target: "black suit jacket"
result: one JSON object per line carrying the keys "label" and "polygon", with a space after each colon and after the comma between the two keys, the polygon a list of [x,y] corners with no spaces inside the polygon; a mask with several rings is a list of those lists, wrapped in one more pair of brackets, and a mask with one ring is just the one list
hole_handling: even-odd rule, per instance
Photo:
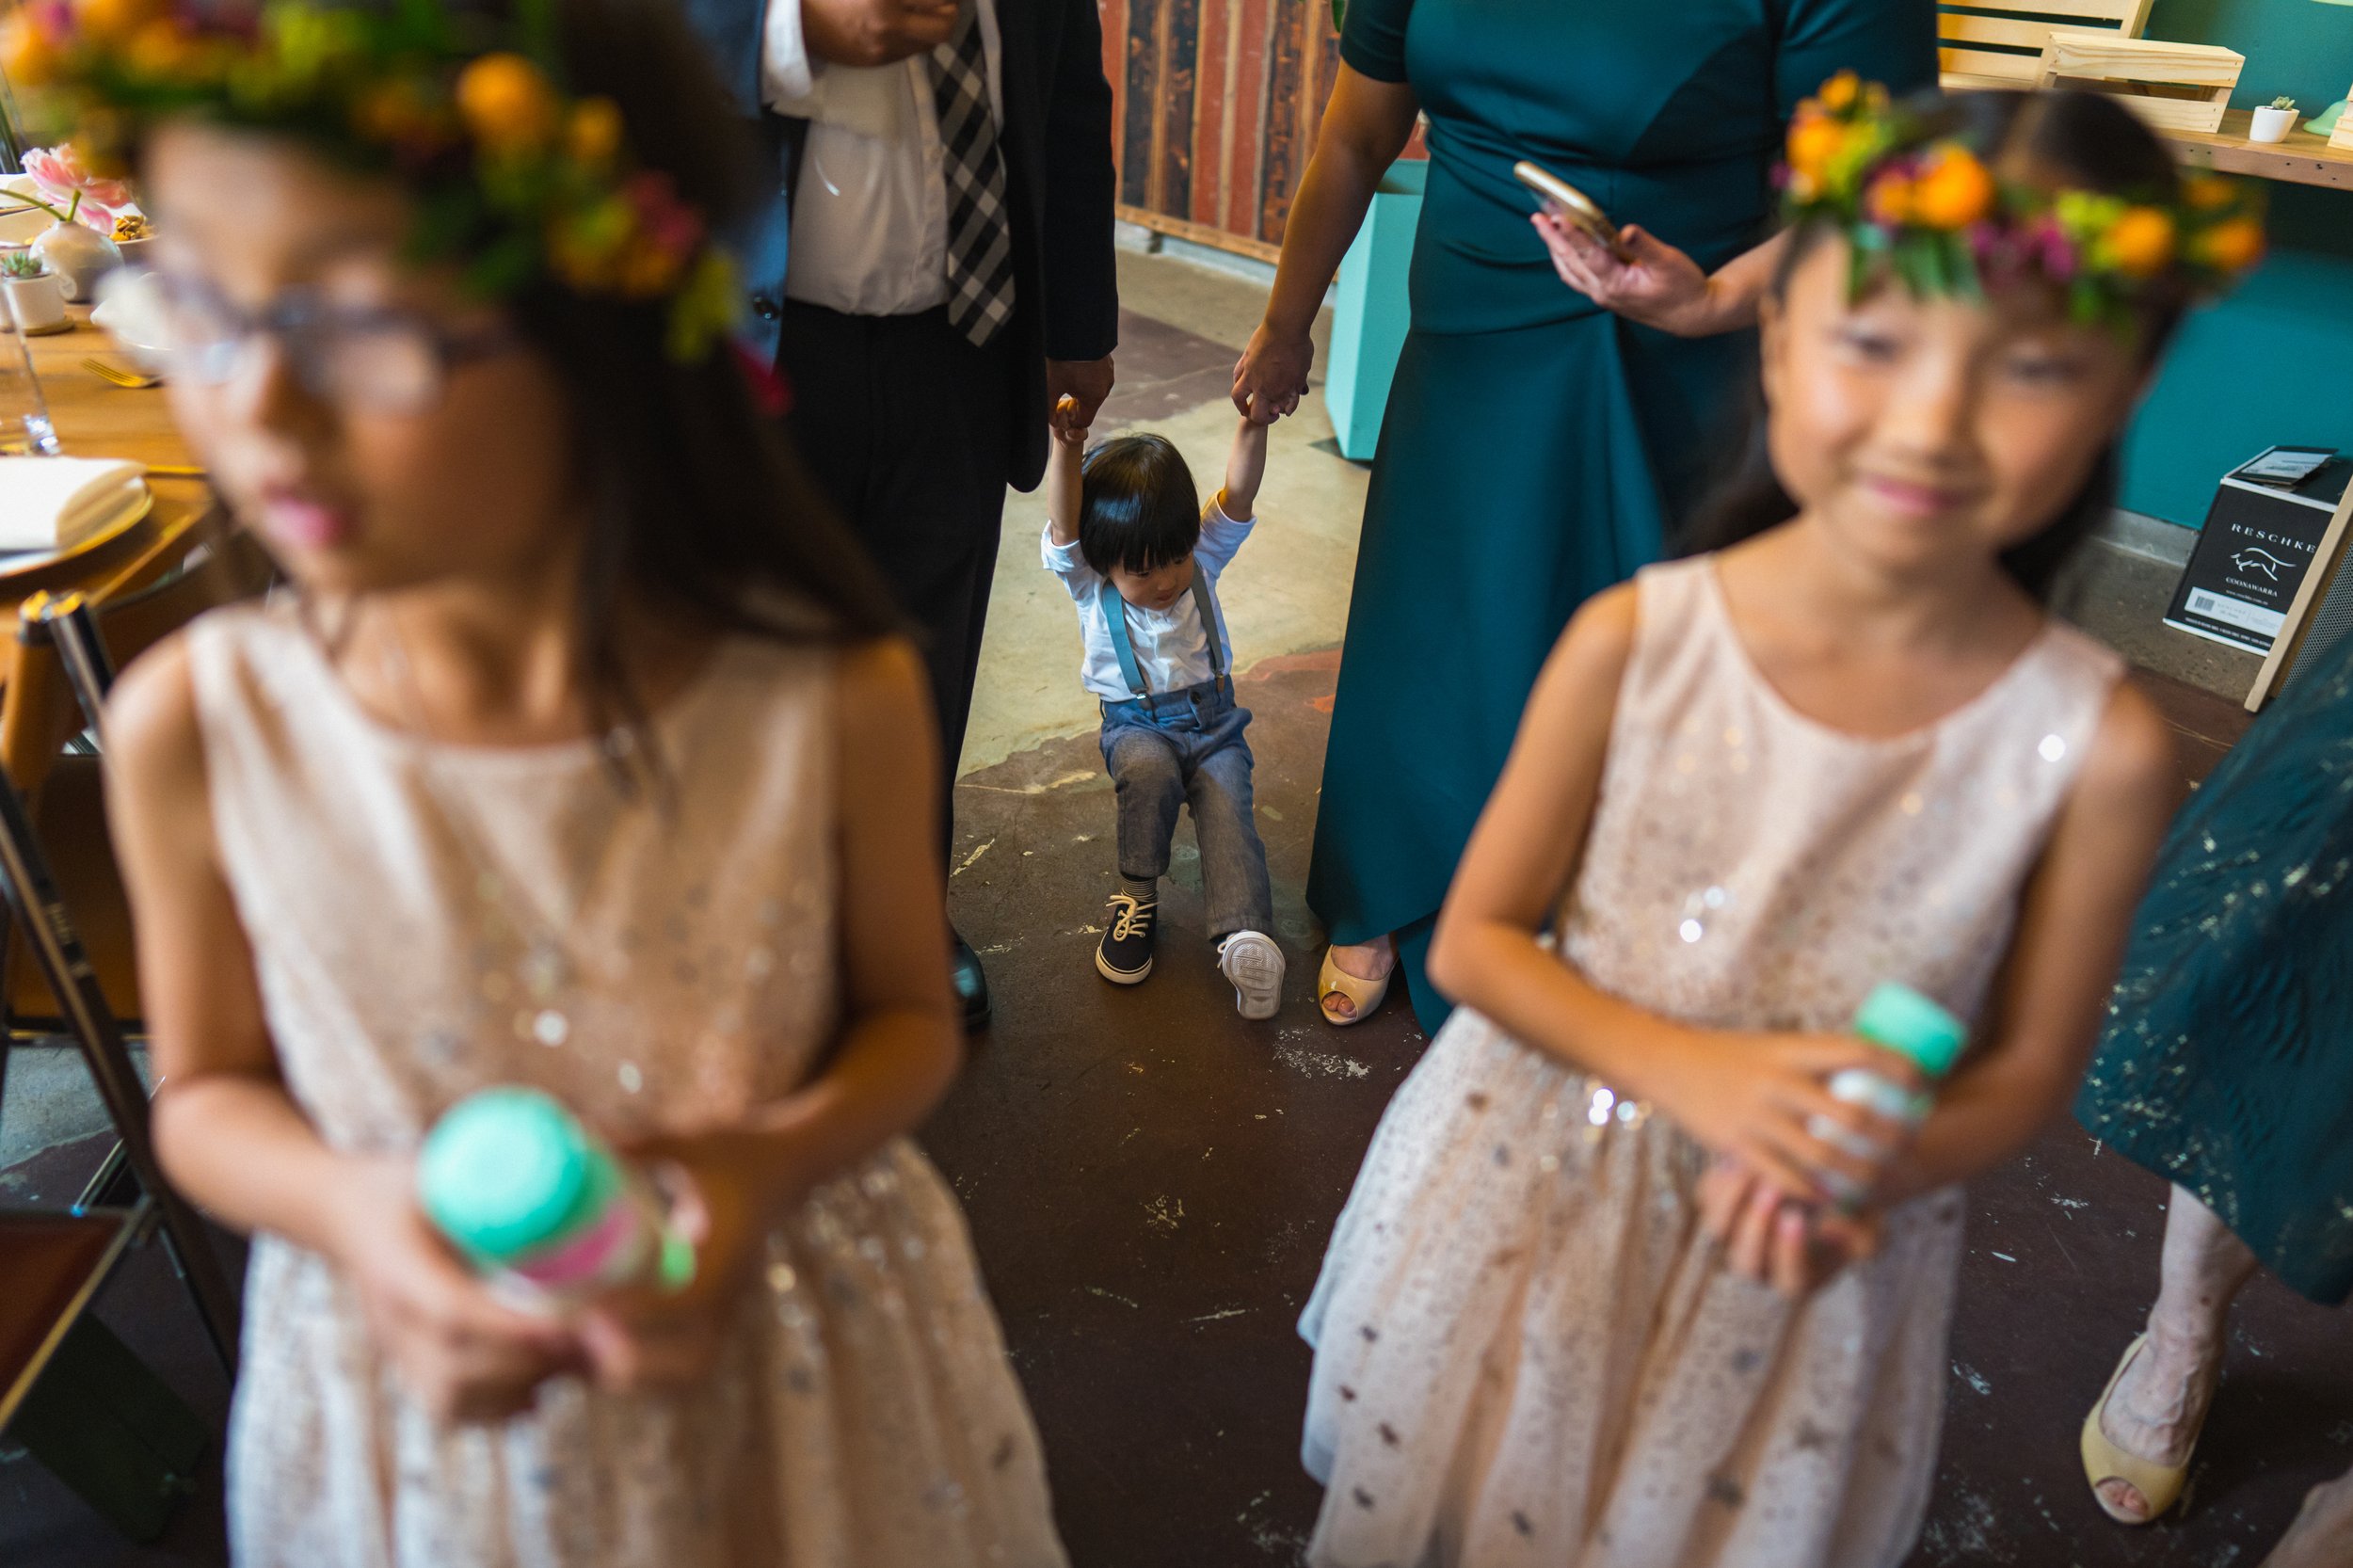
{"label": "black suit jacket", "polygon": [[[1010,334],[1011,395],[1019,413],[1007,471],[1011,483],[1027,490],[1041,478],[1047,453],[1045,360],[1094,360],[1112,354],[1118,333],[1112,232],[1115,180],[1112,155],[1112,93],[1101,66],[1101,32],[1095,0],[996,0],[1003,115],[1000,140],[1006,167],[1016,294]],[[806,122],[776,117],[761,106],[761,40],[767,0],[683,0],[690,19],[711,47],[743,110],[756,121],[763,155],[778,171],[776,195],[732,237],[745,274],[756,349],[774,355],[782,310],[792,184],[796,178]]]}

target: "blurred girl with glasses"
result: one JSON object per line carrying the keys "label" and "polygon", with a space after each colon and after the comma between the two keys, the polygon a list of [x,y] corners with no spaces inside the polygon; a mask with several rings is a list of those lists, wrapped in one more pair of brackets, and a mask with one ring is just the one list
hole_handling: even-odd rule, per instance
{"label": "blurred girl with glasses", "polygon": [[[229,1464],[232,1550],[248,1564],[788,1564],[1060,1568],[1037,1443],[951,1192],[907,1140],[956,1071],[959,1028],[944,964],[928,701],[881,586],[807,483],[766,395],[724,346],[728,271],[707,237],[745,195],[725,95],[668,8],[561,0],[550,40],[425,7],[314,11],[273,6],[259,31],[18,32],[8,57],[55,104],[127,125],[163,248],[175,412],[231,509],[264,539],[294,584],[284,602],[212,614],[124,674],[112,712],[113,812],[138,924],[162,1159],[194,1200],[255,1239]],[[670,1184],[697,1257],[692,1285],[528,1310],[493,1292],[428,1224],[414,1195],[420,1138],[462,1096],[506,1082],[544,1089]]]}

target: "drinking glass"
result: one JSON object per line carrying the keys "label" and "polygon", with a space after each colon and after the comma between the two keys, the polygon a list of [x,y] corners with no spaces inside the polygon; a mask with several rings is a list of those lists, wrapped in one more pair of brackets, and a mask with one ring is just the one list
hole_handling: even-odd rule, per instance
{"label": "drinking glass", "polygon": [[30,339],[21,328],[12,291],[0,286],[0,300],[5,300],[10,330],[0,338],[0,455],[59,456],[60,448],[33,363]]}

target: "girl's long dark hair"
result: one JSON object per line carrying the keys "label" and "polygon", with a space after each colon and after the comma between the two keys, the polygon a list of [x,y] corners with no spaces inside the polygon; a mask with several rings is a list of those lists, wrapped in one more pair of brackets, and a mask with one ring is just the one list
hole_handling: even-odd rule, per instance
{"label": "girl's long dark hair", "polygon": [[[520,333],[552,363],[568,397],[574,478],[589,512],[580,589],[587,689],[612,720],[639,720],[618,649],[618,611],[625,595],[711,628],[793,640],[859,641],[902,629],[883,579],[813,484],[779,418],[763,402],[729,344],[693,363],[675,362],[665,352],[666,317],[663,306],[591,300],[549,286],[525,293],[510,308]],[[609,97],[621,110],[631,151],[642,168],[665,174],[716,232],[726,233],[761,195],[751,138],[729,93],[677,5],[657,0],[555,0],[552,8],[568,92]]]}
{"label": "girl's long dark hair", "polygon": [[[1988,165],[2005,175],[2021,171],[2061,185],[2170,203],[2179,194],[2180,175],[2161,142],[2129,111],[2106,96],[2080,91],[2028,92],[1988,90],[1945,96],[1929,90],[1906,105],[1940,136],[1956,135],[1977,147]],[[1771,467],[1761,392],[1753,394],[1748,434],[1736,468],[1698,508],[1676,540],[1677,553],[1695,554],[1721,549],[1789,520],[1799,511]],[[2038,533],[2003,553],[2002,565],[2028,593],[2046,601],[2067,560],[2107,517],[2116,500],[2121,467],[2113,441],[2099,456],[2081,488]],[[2145,363],[2155,360],[2180,321],[2185,300],[2158,296],[2139,312],[2139,348]],[[1780,297],[1799,262],[1831,229],[1818,223],[1801,230],[1783,258],[1770,289]]]}

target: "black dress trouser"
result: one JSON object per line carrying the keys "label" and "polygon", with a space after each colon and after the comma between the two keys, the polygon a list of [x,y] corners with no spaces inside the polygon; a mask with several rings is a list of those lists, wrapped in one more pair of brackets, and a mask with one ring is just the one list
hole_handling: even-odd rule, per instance
{"label": "black dress trouser", "polygon": [[948,323],[944,307],[903,316],[857,316],[790,301],[783,312],[779,364],[792,388],[791,424],[802,455],[819,486],[869,552],[921,635],[938,717],[943,764],[941,842],[943,861],[952,839],[952,792],[968,718],[999,544],[1016,411],[1008,333],[978,349]]}

